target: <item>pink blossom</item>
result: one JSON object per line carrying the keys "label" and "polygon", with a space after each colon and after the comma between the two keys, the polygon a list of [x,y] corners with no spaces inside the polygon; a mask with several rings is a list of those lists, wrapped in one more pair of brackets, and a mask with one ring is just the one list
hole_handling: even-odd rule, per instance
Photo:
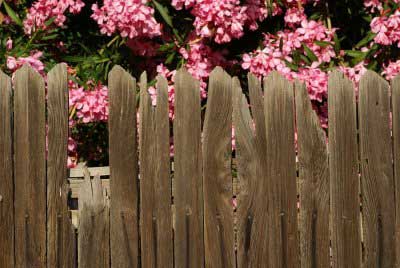
{"label": "pink blossom", "polygon": [[397,76],[400,72],[400,60],[398,60],[394,62],[389,62],[389,63],[385,68],[384,66],[384,71],[382,72],[382,76],[383,74],[387,80],[391,80]]}
{"label": "pink blossom", "polygon": [[291,27],[295,27],[295,26],[300,24],[302,21],[307,19],[305,13],[304,15],[304,10],[303,8],[299,8],[295,7],[297,8],[291,8],[287,9],[284,19],[286,24]]}
{"label": "pink blossom", "polygon": [[108,121],[108,88],[100,83],[94,84],[89,81],[88,84],[92,89],[90,90],[84,90],[83,87],[79,87],[73,86],[69,91],[70,96],[69,101],[70,110],[74,110],[77,120],[81,120],[84,124],[85,123],[104,121]]}
{"label": "pink blossom", "polygon": [[152,38],[161,34],[160,26],[153,16],[154,12],[154,9],[147,5],[147,0],[104,0],[104,5],[100,9],[96,3],[92,5],[93,14],[91,16],[99,25],[101,33],[110,36],[116,32],[119,32],[122,37],[130,37],[128,38],[143,37]]}
{"label": "pink blossom", "polygon": [[365,62],[361,62],[356,65],[357,66],[351,67],[340,66],[339,69],[352,81],[354,85],[356,90],[358,90],[360,81],[362,76],[364,75],[367,70],[365,67]]}
{"label": "pink blossom", "polygon": [[6,50],[11,50],[13,47],[13,42],[11,38],[8,38],[6,42]]}
{"label": "pink blossom", "polygon": [[64,25],[66,18],[65,14],[68,10],[69,13],[75,14],[79,13],[85,4],[82,0],[37,0],[32,6],[29,10],[26,18],[24,21],[24,29],[26,34],[30,35],[34,32],[39,29],[45,30],[47,27],[45,23],[54,17],[54,24],[60,27]]}
{"label": "pink blossom", "polygon": [[40,60],[41,56],[42,57],[43,53],[39,51],[32,51],[30,56],[26,57],[20,57],[16,58],[12,56],[8,56],[6,65],[9,70],[13,72],[20,68],[21,67],[25,64],[27,64],[40,73],[44,76],[44,65]]}
{"label": "pink blossom", "polygon": [[395,13],[389,16],[384,16],[376,17],[372,20],[370,25],[371,27],[371,31],[376,34],[374,41],[379,44],[384,45],[388,45],[397,44],[398,47],[400,47],[400,10],[396,10]]}
{"label": "pink blossom", "polygon": [[257,21],[263,21],[267,16],[267,10],[263,1],[259,0],[249,0],[242,5],[239,0],[173,0],[172,4],[177,10],[182,9],[183,5],[187,9],[191,8],[191,13],[195,18],[194,25],[198,36],[206,38],[213,38],[216,43],[228,43],[233,39],[237,39],[243,36],[245,26],[249,27],[249,29],[254,30],[258,28]]}

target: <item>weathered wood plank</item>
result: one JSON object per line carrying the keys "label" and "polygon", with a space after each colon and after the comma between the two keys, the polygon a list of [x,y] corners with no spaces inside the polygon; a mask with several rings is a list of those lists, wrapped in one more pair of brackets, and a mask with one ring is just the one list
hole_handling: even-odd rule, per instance
{"label": "weathered wood plank", "polygon": [[174,175],[175,183],[175,191],[174,202],[176,206],[176,216],[174,246],[175,260],[175,267],[179,268],[184,267],[204,267],[203,211],[202,161],[201,152],[201,117],[199,83],[186,70],[181,69],[176,73],[175,80],[175,110],[174,129],[175,171]]}
{"label": "weathered wood plank", "polygon": [[298,157],[299,162],[300,196],[300,220],[299,222],[301,267],[320,267],[322,268],[330,266],[330,255],[329,250],[330,246],[329,229],[329,177],[328,156],[325,132],[323,130],[320,125],[319,119],[312,107],[305,85],[296,80],[295,87],[296,119],[297,127]]}
{"label": "weathered wood plank", "polygon": [[263,243],[268,240],[262,238],[266,238],[265,228],[260,228],[266,221],[266,217],[255,213],[262,212],[257,208],[259,202],[262,207],[264,201],[255,202],[257,193],[262,193],[265,188],[265,180],[259,177],[260,171],[260,167],[259,156],[256,149],[256,142],[253,129],[253,122],[251,117],[248,103],[241,89],[239,80],[234,77],[232,88],[233,94],[233,123],[235,130],[235,137],[238,179],[237,214],[237,265],[239,268],[248,267],[260,267],[260,265],[267,263],[267,250]]}
{"label": "weathered wood plank", "polygon": [[112,70],[109,75],[109,96],[110,100],[109,121],[109,151],[110,173],[110,190],[112,197],[110,200],[110,227],[111,267],[139,267],[138,255],[139,247],[139,234],[138,203],[139,199],[138,184],[138,175],[136,124],[136,82],[127,72],[117,65]]}
{"label": "weathered wood plank", "polygon": [[68,192],[67,181],[67,154],[68,132],[68,86],[67,69],[65,64],[59,64],[52,69],[48,75],[48,97],[47,101],[48,121],[48,143],[47,166],[47,267],[71,267],[74,260],[69,258],[73,257],[74,252],[68,252],[73,239],[71,233],[72,223],[70,219],[67,203],[67,196]]}
{"label": "weathered wood plank", "polygon": [[157,104],[155,114],[155,123],[156,127],[155,131],[156,141],[156,175],[155,180],[156,222],[157,252],[156,257],[157,263],[156,267],[173,267],[173,237],[172,214],[171,199],[172,201],[172,185],[170,173],[170,132],[169,113],[168,90],[168,82],[163,76],[157,76]]}
{"label": "weathered wood plank", "polygon": [[358,113],[360,138],[361,176],[362,207],[363,213],[363,232],[364,244],[363,267],[395,267],[395,202],[394,189],[391,134],[389,119],[390,113],[390,105],[389,84],[382,78],[372,71],[368,71],[361,79],[360,83]]}
{"label": "weathered wood plank", "polygon": [[82,185],[79,197],[79,217],[78,240],[78,267],[83,268],[103,268],[110,268],[110,247],[109,212],[109,205],[100,182],[100,178],[98,175],[91,179],[89,173],[86,171],[84,183]]}
{"label": "weathered wood plank", "polygon": [[207,105],[203,133],[203,169],[204,203],[205,267],[235,267],[235,243],[232,200],[233,192],[231,170],[232,141],[231,143],[232,129],[232,79],[222,68],[218,67],[210,74]]}
{"label": "weathered wood plank", "polygon": [[12,94],[11,85],[11,79],[0,70],[0,253],[0,267],[14,267],[14,185],[13,176],[12,133],[12,109],[11,98]]}
{"label": "weathered wood plank", "polygon": [[[109,166],[104,166],[106,167],[88,167],[89,173],[92,174],[97,174],[100,176],[105,176],[109,177],[110,173],[110,169]],[[83,174],[84,169],[81,167],[78,167],[67,170],[69,171],[68,177],[71,178],[83,178],[84,176],[84,172]]]}
{"label": "weathered wood plank", "polygon": [[267,162],[266,160],[268,187],[268,217],[269,223],[267,228],[269,236],[268,242],[269,256],[269,267],[299,267],[299,257],[297,215],[297,203],[296,172],[294,142],[294,118],[293,85],[276,72],[274,72],[264,79],[264,107],[265,117]]}
{"label": "weathered wood plank", "polygon": [[391,83],[392,93],[392,102],[393,142],[394,173],[395,195],[395,216],[396,214],[395,223],[395,239],[396,247],[395,245],[396,262],[395,267],[400,267],[400,76],[398,76],[393,79]]}
{"label": "weathered wood plank", "polygon": [[359,225],[360,221],[359,189],[358,166],[358,152],[356,118],[356,106],[352,82],[344,77],[339,71],[334,71],[329,78],[328,96],[329,126],[329,162],[330,184],[330,204],[332,231],[332,264],[334,268],[339,267],[358,268],[361,264],[361,252],[360,229]]}
{"label": "weathered wood plank", "polygon": [[46,267],[46,170],[45,147],[45,89],[44,82],[41,76],[29,66],[25,65],[16,72],[15,78],[14,111],[14,127],[15,177],[15,259],[15,263],[17,267],[34,267],[41,268]]}
{"label": "weathered wood plank", "polygon": [[157,241],[155,227],[156,229],[155,202],[155,184],[156,170],[154,166],[155,164],[156,150],[155,126],[154,109],[150,96],[147,91],[147,77],[146,73],[143,73],[140,78],[140,118],[139,135],[140,149],[139,153],[140,163],[140,215],[141,253],[141,262],[143,267],[148,268],[156,267]]}

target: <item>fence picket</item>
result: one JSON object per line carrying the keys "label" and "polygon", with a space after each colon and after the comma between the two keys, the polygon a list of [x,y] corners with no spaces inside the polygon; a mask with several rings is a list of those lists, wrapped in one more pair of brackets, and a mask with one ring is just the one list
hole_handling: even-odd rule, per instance
{"label": "fence picket", "polygon": [[362,78],[360,82],[358,113],[360,138],[361,176],[362,207],[363,215],[363,234],[364,242],[363,267],[395,267],[395,224],[394,183],[393,178],[391,134],[389,121],[390,111],[390,105],[389,84],[382,78],[372,71],[368,71]]}
{"label": "fence picket", "polygon": [[175,194],[174,198],[175,206],[175,236],[174,241],[175,263],[175,267],[179,268],[184,267],[204,267],[203,202],[202,170],[201,143],[201,114],[199,84],[184,68],[177,71],[175,78],[175,116],[173,129],[174,133],[174,164]]}
{"label": "fence picket", "polygon": [[264,79],[264,104],[266,135],[266,160],[267,173],[266,178],[268,185],[268,227],[268,243],[269,267],[299,267],[297,211],[296,169],[295,162],[294,137],[294,116],[293,85],[275,71]]}
{"label": "fence picket", "polygon": [[396,260],[395,267],[400,267],[400,76],[398,76],[393,79],[391,83],[392,93],[392,105],[393,139],[393,149],[394,171],[394,178],[395,200],[395,252]]}
{"label": "fence picket", "polygon": [[84,181],[80,190],[79,201],[79,212],[80,216],[79,220],[78,237],[78,268],[110,268],[110,248],[109,244],[110,240],[109,219],[109,206],[107,196],[102,187],[99,175],[95,175],[92,180],[88,170],[86,170]]}
{"label": "fence picket", "polygon": [[155,128],[156,144],[156,168],[157,174],[155,182],[156,205],[157,239],[157,267],[173,267],[173,238],[172,215],[171,201],[172,197],[170,170],[170,134],[169,113],[168,90],[168,81],[163,77],[158,75],[156,84],[157,90],[157,104],[155,114],[156,130]]}
{"label": "fence picket", "polygon": [[30,67],[25,65],[15,73],[14,109],[14,126],[15,178],[15,263],[16,267],[33,267],[38,268],[46,267],[46,170],[45,147],[45,87],[43,79],[39,74]]}
{"label": "fence picket", "polygon": [[354,89],[351,81],[344,77],[344,75],[338,71],[334,71],[329,78],[328,94],[329,128],[329,162],[330,184],[330,204],[332,231],[332,264],[334,268],[341,267],[358,268],[361,264],[360,216],[359,184],[358,171],[358,152],[356,118],[356,104],[354,94]]}
{"label": "fence picket", "polygon": [[109,129],[109,151],[110,173],[110,193],[112,197],[110,201],[110,227],[111,267],[139,267],[139,232],[138,203],[139,199],[138,182],[138,168],[136,124],[136,81],[124,70],[120,67],[116,65],[109,74],[109,96],[110,100],[109,119],[108,125]]}
{"label": "fence picket", "polygon": [[206,267],[235,267],[235,244],[232,200],[233,192],[231,169],[231,163],[232,147],[231,143],[232,131],[232,79],[222,68],[218,67],[210,74],[207,105],[203,133],[203,174],[204,196],[204,217],[205,249],[205,261]]}
{"label": "fence picket", "polygon": [[48,73],[48,89],[47,108],[48,114],[47,118],[48,122],[48,143],[47,166],[47,263],[48,267],[71,267],[74,261],[74,252],[69,252],[73,237],[71,233],[72,227],[67,204],[68,200],[67,175],[67,153],[68,131],[68,86],[67,69],[65,64],[58,64]]}
{"label": "fence picket", "polygon": [[[268,250],[266,245],[267,240],[263,238],[267,236],[266,231],[267,215],[265,206],[266,190],[265,170],[262,164],[262,155],[260,154],[265,146],[265,128],[263,129],[264,135],[264,139],[257,136],[255,136],[253,122],[250,112],[248,103],[243,93],[238,78],[233,78],[233,123],[235,130],[235,136],[237,167],[238,180],[237,213],[237,267],[241,268],[250,267],[260,267],[266,264],[268,259]],[[261,84],[249,84],[249,87],[256,87],[249,90],[261,92]],[[264,116],[263,105],[261,110],[252,109],[254,117],[260,116],[254,113],[262,113],[262,117]],[[263,127],[266,123],[259,122]],[[261,127],[257,123],[256,128]],[[257,132],[262,134],[262,130]]]}
{"label": "fence picket", "polygon": [[13,164],[12,145],[12,106],[11,99],[12,95],[11,86],[11,79],[0,70],[0,253],[0,267],[14,267],[14,196]]}
{"label": "fence picket", "polygon": [[299,169],[300,190],[300,218],[299,222],[301,267],[330,267],[330,256],[329,249],[330,245],[329,230],[329,177],[328,156],[326,140],[326,136],[320,125],[319,119],[312,107],[305,85],[299,82],[295,82],[295,93],[296,115]]}
{"label": "fence picket", "polygon": [[148,92],[146,75],[143,73],[140,83],[141,87],[140,108],[140,155],[141,171],[140,175],[141,181],[141,223],[142,263],[142,267],[173,267],[172,221],[171,200],[171,188],[169,154],[169,131],[168,102],[167,81],[161,76],[157,77],[157,102],[156,107],[153,107],[151,98]]}

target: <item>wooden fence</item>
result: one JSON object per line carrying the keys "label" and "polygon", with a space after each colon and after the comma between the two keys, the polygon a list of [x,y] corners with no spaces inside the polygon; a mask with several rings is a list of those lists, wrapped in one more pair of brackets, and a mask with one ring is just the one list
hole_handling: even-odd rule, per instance
{"label": "wooden fence", "polygon": [[[218,67],[210,75],[206,113],[201,110],[199,84],[184,70],[178,70],[175,79],[175,118],[171,127],[168,115],[167,81],[159,76],[157,83],[157,105],[153,106],[147,90],[146,74],[141,75],[139,83],[120,67],[115,67],[109,75],[109,128],[110,180],[102,186],[100,174],[89,174],[89,170],[71,170],[70,177],[86,177],[78,183],[67,180],[68,94],[66,65],[60,64],[48,73],[46,102],[45,83],[41,76],[26,65],[16,72],[12,87],[10,78],[0,72],[0,267],[27,267],[31,268],[54,267],[266,267],[400,267],[400,239],[400,77],[394,80],[391,86],[375,73],[369,72],[361,79],[357,102],[352,83],[337,71],[330,74],[328,95],[329,109],[329,143],[312,108],[305,86],[299,83],[290,83],[276,73],[271,74],[261,83],[252,75],[248,76],[249,99],[243,94],[238,79],[232,78]],[[71,189],[79,198],[78,229],[73,228],[68,201]],[[236,151],[231,150],[231,125],[235,128]],[[174,143],[174,158],[170,159],[170,136]],[[137,130],[137,100],[139,96],[140,123]],[[237,206],[233,206],[233,198],[237,199]]]}

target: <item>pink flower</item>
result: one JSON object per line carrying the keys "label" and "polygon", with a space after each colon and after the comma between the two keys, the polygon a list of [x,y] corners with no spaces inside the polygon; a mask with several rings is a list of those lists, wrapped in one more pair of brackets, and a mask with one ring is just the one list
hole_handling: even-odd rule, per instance
{"label": "pink flower", "polygon": [[161,34],[160,26],[153,16],[154,13],[154,9],[147,5],[147,0],[104,0],[104,5],[100,9],[96,3],[92,5],[93,14],[91,16],[99,25],[101,33],[110,36],[116,32],[119,32],[122,37],[128,37],[132,39],[136,37],[143,37],[152,38]]}
{"label": "pink flower", "polygon": [[216,43],[228,43],[233,39],[237,39],[243,36],[244,32],[244,27],[247,26],[252,30],[258,29],[257,21],[263,21],[267,16],[267,10],[263,1],[259,0],[248,0],[243,4],[238,0],[173,0],[172,4],[177,10],[182,9],[183,5],[187,9],[191,8],[191,13],[195,18],[194,25],[198,36],[206,38],[213,38]]}
{"label": "pink flower", "polygon": [[42,57],[43,53],[39,51],[32,51],[30,56],[26,57],[20,57],[16,59],[15,57],[9,56],[7,57],[7,61],[6,65],[9,70],[14,72],[25,64],[27,64],[40,73],[44,76],[44,65],[39,59]]}
{"label": "pink flower", "polygon": [[307,19],[305,13],[304,15],[304,10],[303,8],[299,8],[295,7],[297,8],[291,8],[287,9],[284,19],[286,24],[291,27],[295,27],[295,26],[300,24],[303,21]]}
{"label": "pink flower", "polygon": [[385,67],[383,73],[382,71],[382,75],[384,75],[387,80],[391,80],[397,76],[400,72],[400,60],[398,60],[394,62],[389,62],[389,64]]}
{"label": "pink flower", "polygon": [[6,50],[11,50],[13,47],[13,42],[11,38],[8,38],[6,42]]}
{"label": "pink flower", "polygon": [[79,13],[85,4],[82,0],[37,0],[32,6],[29,10],[26,18],[24,21],[24,29],[26,34],[30,35],[39,29],[45,30],[47,27],[45,23],[54,17],[54,24],[60,27],[64,25],[66,18],[65,14],[68,10],[70,13],[75,14]]}

